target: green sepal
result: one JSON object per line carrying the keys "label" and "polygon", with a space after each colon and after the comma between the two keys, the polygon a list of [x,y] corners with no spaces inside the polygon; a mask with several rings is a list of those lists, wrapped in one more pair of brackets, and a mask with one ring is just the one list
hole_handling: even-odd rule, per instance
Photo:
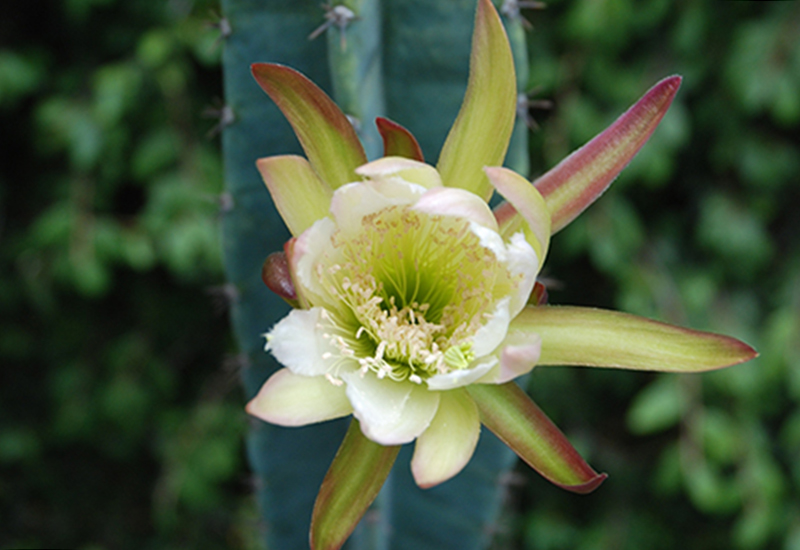
{"label": "green sepal", "polygon": [[537,365],[567,365],[603,367],[665,372],[698,372],[722,368],[747,361],[757,356],[757,352],[747,344],[727,336],[684,328],[620,312],[600,309],[564,306],[528,306],[512,321],[509,331],[521,331],[538,334],[542,340],[542,351]]}
{"label": "green sepal", "polygon": [[314,170],[321,179],[333,189],[357,180],[354,170],[367,162],[366,154],[350,121],[328,95],[301,73],[283,65],[267,63],[256,63],[251,66],[252,73],[258,83],[277,105],[292,126]]}
{"label": "green sepal", "polygon": [[607,475],[595,472],[581,457],[558,428],[516,383],[510,382],[501,385],[479,384],[467,385],[467,390],[479,408],[482,423],[513,450],[526,463],[551,482],[570,491],[583,494],[593,491],[606,479]]}
{"label": "green sepal", "polygon": [[478,195],[487,200],[491,197],[492,188],[482,169],[486,166],[498,166],[503,164],[513,128],[516,111],[517,93],[513,57],[501,20],[490,0],[479,0],[475,21],[470,63],[470,71],[467,90],[461,108],[442,149],[437,166],[445,186],[462,188]]}
{"label": "green sepal", "polygon": [[316,221],[328,215],[333,193],[330,187],[324,184],[311,167],[305,158],[294,155],[283,155],[261,158],[255,163],[265,183],[280,214],[293,236],[298,236]]}
{"label": "green sepal", "polygon": [[310,543],[312,550],[335,550],[341,547],[352,532],[367,509],[377,496],[389,473],[401,447],[397,446],[383,446],[368,439],[361,431],[359,421],[353,418],[343,441],[323,481],[313,509],[310,536]]}

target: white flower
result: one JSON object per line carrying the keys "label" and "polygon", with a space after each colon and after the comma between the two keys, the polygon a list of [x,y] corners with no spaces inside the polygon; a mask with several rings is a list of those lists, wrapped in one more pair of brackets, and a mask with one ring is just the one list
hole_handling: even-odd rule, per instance
{"label": "white flower", "polygon": [[525,306],[541,262],[521,231],[504,242],[493,214],[483,199],[463,189],[443,187],[436,169],[418,161],[389,157],[361,166],[356,172],[366,180],[343,185],[333,195],[329,217],[318,220],[295,240],[289,261],[298,296],[305,309],[295,309],[267,334],[267,348],[285,368],[271,377],[247,409],[253,414],[278,425],[296,426],[354,414],[367,438],[384,445],[398,445],[417,440],[412,470],[419,485],[428,487],[455,475],[467,463],[477,443],[480,426],[476,405],[462,387],[474,383],[503,383],[531,370],[540,355],[540,340],[528,338],[521,346],[507,339],[509,323]]}

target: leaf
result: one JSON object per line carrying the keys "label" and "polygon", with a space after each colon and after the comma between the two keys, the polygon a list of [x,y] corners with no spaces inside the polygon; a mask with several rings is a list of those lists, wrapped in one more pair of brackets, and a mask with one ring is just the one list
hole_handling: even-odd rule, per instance
{"label": "leaf", "polygon": [[650,384],[637,394],[633,400],[627,414],[627,423],[629,428],[633,433],[641,435],[654,433],[668,429],[676,425],[680,421],[681,416],[687,405],[687,399],[678,384],[676,377],[664,375]]}
{"label": "leaf", "polygon": [[563,306],[526,307],[512,322],[509,331],[523,331],[538,334],[542,339],[542,351],[538,365],[567,365],[605,367],[664,372],[697,372],[717,369],[747,361],[758,355],[752,347],[731,337],[683,328],[620,312],[599,309]]}
{"label": "leaf", "polygon": [[680,76],[671,76],[656,84],[642,98],[605,130],[582,147],[575,151],[534,182],[546,201],[552,217],[552,232],[555,233],[567,225],[602,194],[647,141],[665,114],[676,94],[682,80]]}
{"label": "leaf", "polygon": [[333,189],[357,180],[354,169],[367,162],[366,155],[350,122],[335,103],[315,84],[299,72],[281,65],[266,63],[256,63],[251,66],[252,74],[261,87],[274,101],[291,124],[312,166],[319,177]]}
{"label": "leaf", "polygon": [[470,62],[470,74],[466,94],[457,118],[446,139],[437,166],[445,186],[458,187],[476,194],[487,200],[491,197],[492,188],[482,169],[486,166],[497,166],[502,165],[509,143],[516,113],[516,83],[512,53],[500,19],[490,0],[480,0],[476,14]]}

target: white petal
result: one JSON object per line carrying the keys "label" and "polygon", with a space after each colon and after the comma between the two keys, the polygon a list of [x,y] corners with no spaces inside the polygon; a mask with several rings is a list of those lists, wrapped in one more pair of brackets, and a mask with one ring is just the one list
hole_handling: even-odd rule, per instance
{"label": "white petal", "polygon": [[384,157],[356,168],[356,174],[375,180],[383,179],[394,176],[408,182],[417,184],[429,189],[442,186],[440,175],[434,167],[423,162],[400,157]]}
{"label": "white petal", "polygon": [[502,384],[531,371],[538,361],[541,353],[541,338],[534,334],[530,344],[516,346],[512,345],[508,345],[502,348],[499,364],[477,382],[481,383]]}
{"label": "white petal", "polygon": [[480,432],[480,422],[477,407],[470,397],[463,391],[442,392],[437,413],[427,430],[417,439],[411,465],[413,475],[416,482],[422,488],[431,487],[449,479],[459,473],[469,461],[477,444]]}
{"label": "white petal", "polygon": [[497,348],[506,336],[511,318],[509,309],[510,303],[510,298],[506,297],[495,303],[495,308],[487,322],[476,331],[472,338],[472,346],[471,351],[479,358],[489,354]]}
{"label": "white petal", "polygon": [[424,187],[406,181],[396,177],[392,177],[381,180],[359,182],[347,184],[337,189],[333,196],[331,204],[331,212],[336,222],[337,227],[347,235],[352,235],[359,231],[362,226],[361,222],[364,217],[389,207],[409,205],[415,203],[426,190]]}
{"label": "white petal", "polygon": [[435,375],[426,380],[428,388],[435,391],[450,390],[470,384],[476,381],[488,373],[494,367],[499,364],[497,357],[489,357],[479,362],[475,363],[471,367],[466,369],[454,370],[448,373]]}
{"label": "white petal", "polygon": [[501,237],[496,230],[493,230],[483,225],[472,222],[470,226],[471,231],[479,238],[480,245],[491,250],[500,262],[506,262],[506,247]]}
{"label": "white petal", "polygon": [[331,344],[330,340],[324,337],[325,332],[320,323],[324,310],[318,307],[307,310],[294,309],[273,327],[267,335],[267,343],[264,350],[270,351],[279,362],[296,374],[307,376],[317,376],[327,374],[337,361],[341,362],[341,358],[335,357],[339,350]]}
{"label": "white petal", "polygon": [[[323,297],[327,297],[328,293],[320,283],[316,271],[316,266],[324,254],[331,256],[337,254],[337,250],[332,245],[332,238],[336,230],[334,222],[329,218],[323,218],[315,223],[295,240],[292,251],[291,262],[291,267],[295,278],[295,282],[300,285],[300,292],[306,296],[310,294],[313,302],[317,302]],[[336,257],[330,260],[335,263]]]}
{"label": "white petal", "polygon": [[348,415],[353,411],[346,395],[344,385],[336,386],[323,377],[310,377],[297,375],[286,369],[280,369],[267,380],[255,398],[248,403],[246,409],[248,413],[268,422],[283,426],[300,426],[332,419]]}
{"label": "white petal", "polygon": [[480,244],[492,251],[498,261],[504,265],[514,279],[519,275],[521,279],[512,298],[510,306],[510,317],[515,317],[524,307],[533,288],[538,271],[539,263],[536,253],[527,241],[521,232],[513,235],[508,243],[504,243],[499,234],[474,222],[471,226],[472,231],[480,240]]}
{"label": "white petal", "polygon": [[462,189],[441,187],[427,191],[414,206],[413,210],[433,215],[453,216],[466,219],[476,223],[495,232],[499,231],[495,217],[486,202],[478,196]]}
{"label": "white petal", "polygon": [[510,306],[510,315],[513,319],[525,306],[535,283],[538,272],[539,262],[536,253],[525,238],[523,233],[519,232],[512,236],[506,248],[507,252],[505,264],[513,278],[520,274],[522,279],[518,286],[517,291],[513,297]]}
{"label": "white petal", "polygon": [[423,385],[418,385],[411,382],[398,382],[388,379],[379,379],[372,371],[365,374],[356,371],[341,375],[347,386],[346,391],[353,408],[353,414],[361,422],[361,429],[365,436],[374,441],[383,445],[397,445],[407,443],[415,439],[427,428],[435,414],[439,401],[439,393],[430,391]]}

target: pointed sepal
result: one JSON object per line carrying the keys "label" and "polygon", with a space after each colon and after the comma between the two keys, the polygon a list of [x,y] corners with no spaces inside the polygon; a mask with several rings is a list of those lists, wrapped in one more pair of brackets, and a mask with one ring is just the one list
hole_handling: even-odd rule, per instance
{"label": "pointed sepal", "polygon": [[349,182],[358,181],[353,170],[367,161],[366,155],[351,123],[331,98],[316,85],[298,71],[278,64],[256,63],[251,66],[252,73],[258,83],[277,105],[292,126],[315,172],[333,190]]}
{"label": "pointed sepal", "polygon": [[466,388],[478,406],[482,422],[530,466],[551,482],[565,489],[581,494],[593,491],[607,478],[606,474],[598,474],[585,462],[560,430],[528,396],[513,381],[501,385],[475,384]]}
{"label": "pointed sepal", "polygon": [[542,340],[542,351],[537,365],[565,365],[602,367],[664,372],[700,372],[722,368],[747,361],[758,355],[752,347],[734,338],[712,333],[688,329],[616,311],[568,306],[528,306],[512,322],[509,330],[538,334]]}
{"label": "pointed sepal", "polygon": [[401,446],[383,446],[370,440],[362,434],[358,420],[353,419],[342,443],[323,481],[313,509],[310,536],[311,550],[336,550],[342,546],[380,490],[390,471]]}
{"label": "pointed sepal", "polygon": [[661,81],[648,91],[642,98],[605,130],[535,181],[534,184],[545,198],[552,217],[552,233],[556,232],[566,226],[602,194],[650,137],[674,99],[682,80],[680,76],[672,76]]}
{"label": "pointed sepal", "polygon": [[457,118],[443,146],[437,166],[445,186],[463,188],[488,200],[492,193],[492,188],[482,170],[483,166],[497,166],[503,163],[513,129],[517,100],[516,81],[512,53],[500,18],[490,0],[479,0],[476,16],[470,63],[470,72],[466,94]]}
{"label": "pointed sepal", "polygon": [[257,161],[256,165],[267,187],[280,214],[293,236],[298,236],[316,221],[328,215],[333,190],[318,177],[307,160],[302,157],[294,155],[263,157]]}
{"label": "pointed sepal", "polygon": [[378,117],[375,122],[384,144],[384,156],[397,156],[407,158],[418,161],[424,162],[424,155],[418,142],[411,132],[401,125],[391,120],[382,117]]}

